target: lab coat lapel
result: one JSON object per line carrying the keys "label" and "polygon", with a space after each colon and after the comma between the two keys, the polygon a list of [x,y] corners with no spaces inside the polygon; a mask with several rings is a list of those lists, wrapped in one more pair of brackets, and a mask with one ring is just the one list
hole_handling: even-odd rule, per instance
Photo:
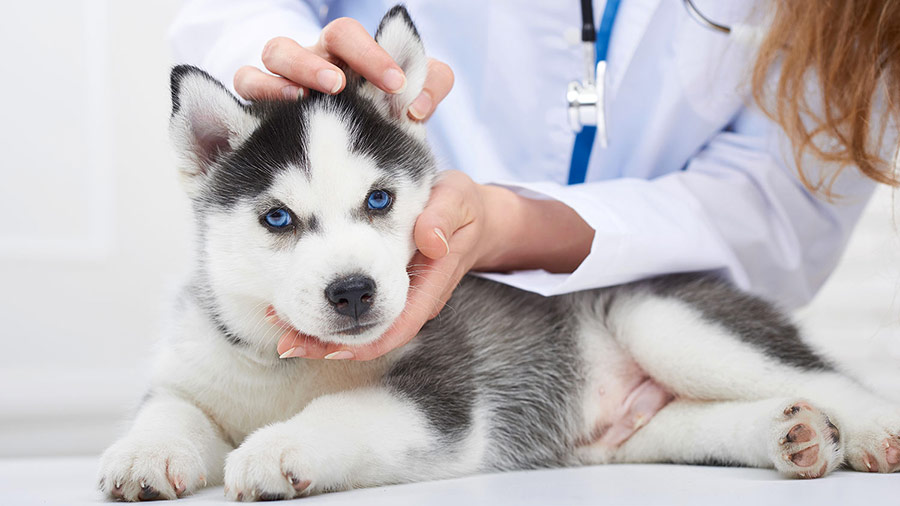
{"label": "lab coat lapel", "polygon": [[[614,95],[622,83],[629,68],[633,63],[635,54],[645,38],[649,35],[647,31],[662,4],[661,0],[623,0],[616,18],[609,51],[609,65],[607,77],[607,91],[608,95]],[[668,0],[667,3],[676,2],[681,0]]]}

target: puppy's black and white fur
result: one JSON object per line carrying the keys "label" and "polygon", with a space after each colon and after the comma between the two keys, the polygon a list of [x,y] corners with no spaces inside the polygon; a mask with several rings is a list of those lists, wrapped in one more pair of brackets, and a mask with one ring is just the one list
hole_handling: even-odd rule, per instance
{"label": "puppy's black and white fur", "polygon": [[[708,276],[675,275],[619,287],[546,298],[475,278],[465,278],[440,316],[429,322],[411,343],[369,363],[278,358],[275,348],[285,324],[322,340],[355,345],[375,341],[402,312],[410,285],[406,266],[414,250],[412,228],[427,199],[437,172],[420,124],[408,120],[404,111],[424,86],[426,53],[405,8],[395,7],[384,18],[375,38],[402,67],[409,81],[404,92],[388,96],[352,73],[345,92],[333,97],[316,93],[299,102],[242,105],[220,84],[197,68],[183,66],[173,69],[171,134],[182,158],[181,173],[194,207],[199,249],[196,271],[179,304],[176,329],[156,362],[153,385],[129,432],[103,454],[99,486],[110,497],[128,500],[172,498],[224,481],[227,497],[240,500],[288,498],[314,493],[504,470],[612,462],[724,463],[775,468],[791,477],[819,477],[847,462],[853,469],[890,472],[900,469],[900,410],[844,376],[806,344],[785,317],[765,303]],[[272,306],[281,322],[266,315]]]}

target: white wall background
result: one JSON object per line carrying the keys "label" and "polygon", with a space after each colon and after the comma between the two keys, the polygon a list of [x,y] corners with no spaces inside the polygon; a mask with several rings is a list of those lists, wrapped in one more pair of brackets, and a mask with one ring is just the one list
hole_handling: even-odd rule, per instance
{"label": "white wall background", "polygon": [[[99,0],[37,0],[7,3],[0,19],[0,61],[5,62],[0,87],[4,101],[0,135],[0,422],[0,456],[96,454],[113,439],[144,390],[149,358],[164,321],[170,299],[185,271],[190,252],[186,201],[177,185],[167,137],[169,52],[164,34],[178,6],[178,0],[146,2]],[[900,400],[900,241],[892,219],[892,197],[886,190],[879,193],[860,226],[842,266],[814,305],[800,315],[816,338],[835,354],[852,357],[851,364],[869,383]]]}
{"label": "white wall background", "polygon": [[186,203],[178,187],[167,139],[169,50],[164,34],[180,3],[176,0],[146,2],[101,0],[34,0],[27,2],[6,2],[0,21],[0,61],[4,61],[0,90],[4,99],[0,136],[0,399],[0,455],[18,455],[95,453],[112,438],[118,424],[143,392],[147,360],[161,325],[168,299],[185,268],[190,249],[186,229]]}

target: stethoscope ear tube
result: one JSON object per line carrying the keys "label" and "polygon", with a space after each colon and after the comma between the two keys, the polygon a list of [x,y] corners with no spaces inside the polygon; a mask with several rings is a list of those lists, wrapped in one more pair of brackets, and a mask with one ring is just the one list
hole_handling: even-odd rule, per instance
{"label": "stethoscope ear tube", "polygon": [[731,27],[714,22],[707,17],[697,8],[692,0],[682,0],[685,8],[689,15],[702,26],[725,34],[730,34],[732,30]]}
{"label": "stethoscope ear tube", "polygon": [[581,38],[582,42],[596,42],[596,32],[593,20],[592,0],[581,0],[582,22],[582,33]]}

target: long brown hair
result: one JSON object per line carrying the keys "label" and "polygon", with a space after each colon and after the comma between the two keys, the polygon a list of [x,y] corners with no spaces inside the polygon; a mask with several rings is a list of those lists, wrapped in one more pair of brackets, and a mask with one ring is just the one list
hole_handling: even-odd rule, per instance
{"label": "long brown hair", "polygon": [[[792,143],[794,158],[803,182],[810,189],[831,197],[831,186],[841,171],[851,166],[874,181],[900,187],[900,178],[892,165],[897,146],[884,146],[885,142],[896,142],[896,134],[885,136],[886,128],[896,128],[900,114],[900,0],[770,0],[774,13],[771,28],[762,42],[752,76],[753,97],[763,110],[783,127]],[[812,179],[801,162],[807,154],[836,169]],[[813,98],[809,93],[810,84],[817,85],[819,98]]]}

